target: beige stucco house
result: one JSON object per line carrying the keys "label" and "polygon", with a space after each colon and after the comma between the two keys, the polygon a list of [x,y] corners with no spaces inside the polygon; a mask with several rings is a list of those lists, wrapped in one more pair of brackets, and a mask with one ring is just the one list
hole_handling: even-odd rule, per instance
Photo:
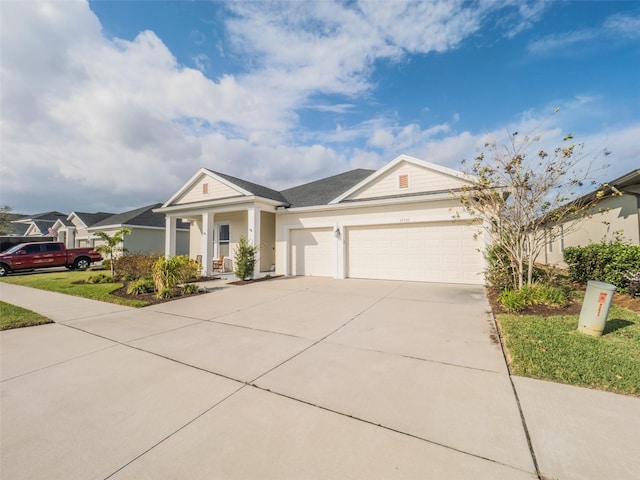
{"label": "beige stucco house", "polygon": [[402,154],[379,170],[358,169],[285,190],[278,191],[221,173],[202,168],[157,211],[166,215],[166,255],[176,255],[176,222],[180,219],[190,224],[189,256],[203,259],[203,276],[212,274],[212,261],[223,255],[227,269],[232,269],[234,250],[242,234],[254,245],[261,245],[255,273],[271,271],[279,275],[292,275],[425,281],[476,284],[483,284],[485,238],[475,220],[468,215],[451,192],[470,182],[469,178],[461,172]]}
{"label": "beige stucco house", "polygon": [[[619,237],[634,245],[640,245],[640,169],[636,169],[607,183],[607,194],[590,211],[588,215],[578,221],[566,222],[561,228],[559,237],[549,241],[543,256],[537,260],[550,265],[563,265],[563,249],[572,246],[582,246],[603,241],[611,241]],[[596,195],[595,191],[587,196]]]}

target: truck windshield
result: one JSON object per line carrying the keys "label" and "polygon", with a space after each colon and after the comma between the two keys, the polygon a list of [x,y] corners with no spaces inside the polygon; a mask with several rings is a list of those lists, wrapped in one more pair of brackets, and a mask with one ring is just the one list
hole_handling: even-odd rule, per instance
{"label": "truck windshield", "polygon": [[4,253],[8,254],[13,253],[19,250],[24,248],[25,244],[19,244],[10,248],[3,252],[1,253]]}

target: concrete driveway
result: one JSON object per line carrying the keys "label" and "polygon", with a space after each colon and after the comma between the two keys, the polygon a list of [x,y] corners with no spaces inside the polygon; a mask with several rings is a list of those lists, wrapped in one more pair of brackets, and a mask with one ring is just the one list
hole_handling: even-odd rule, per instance
{"label": "concrete driveway", "polygon": [[21,305],[38,304],[58,323],[0,333],[2,394],[0,436],[1,478],[201,479],[414,478],[534,479],[537,475],[520,408],[495,333],[482,287],[379,281],[284,278],[238,287],[221,287],[212,293],[136,310],[2,284],[2,300]]}

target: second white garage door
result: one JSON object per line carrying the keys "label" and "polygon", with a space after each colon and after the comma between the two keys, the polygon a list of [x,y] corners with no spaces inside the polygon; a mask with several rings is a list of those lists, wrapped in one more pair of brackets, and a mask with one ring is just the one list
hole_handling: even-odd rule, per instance
{"label": "second white garage door", "polygon": [[336,269],[335,240],[332,228],[317,228],[315,229],[295,229],[290,231],[290,237],[291,251],[290,253],[291,265],[290,275],[319,276],[334,277]]}
{"label": "second white garage door", "polygon": [[347,277],[358,278],[423,281],[454,283],[483,284],[483,258],[479,251],[480,241],[473,238],[478,229],[466,223],[441,222],[441,223],[406,224],[357,227],[348,227],[347,244]]}

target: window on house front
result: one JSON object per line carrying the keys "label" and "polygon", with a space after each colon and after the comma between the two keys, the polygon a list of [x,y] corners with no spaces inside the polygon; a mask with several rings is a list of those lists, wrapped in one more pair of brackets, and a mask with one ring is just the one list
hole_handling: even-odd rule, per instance
{"label": "window on house front", "polygon": [[403,175],[399,175],[399,188],[403,189],[409,187],[409,178],[408,174],[401,174]]}
{"label": "window on house front", "polygon": [[218,230],[218,255],[221,255],[227,257],[229,256],[230,230],[230,224],[220,224]]}

